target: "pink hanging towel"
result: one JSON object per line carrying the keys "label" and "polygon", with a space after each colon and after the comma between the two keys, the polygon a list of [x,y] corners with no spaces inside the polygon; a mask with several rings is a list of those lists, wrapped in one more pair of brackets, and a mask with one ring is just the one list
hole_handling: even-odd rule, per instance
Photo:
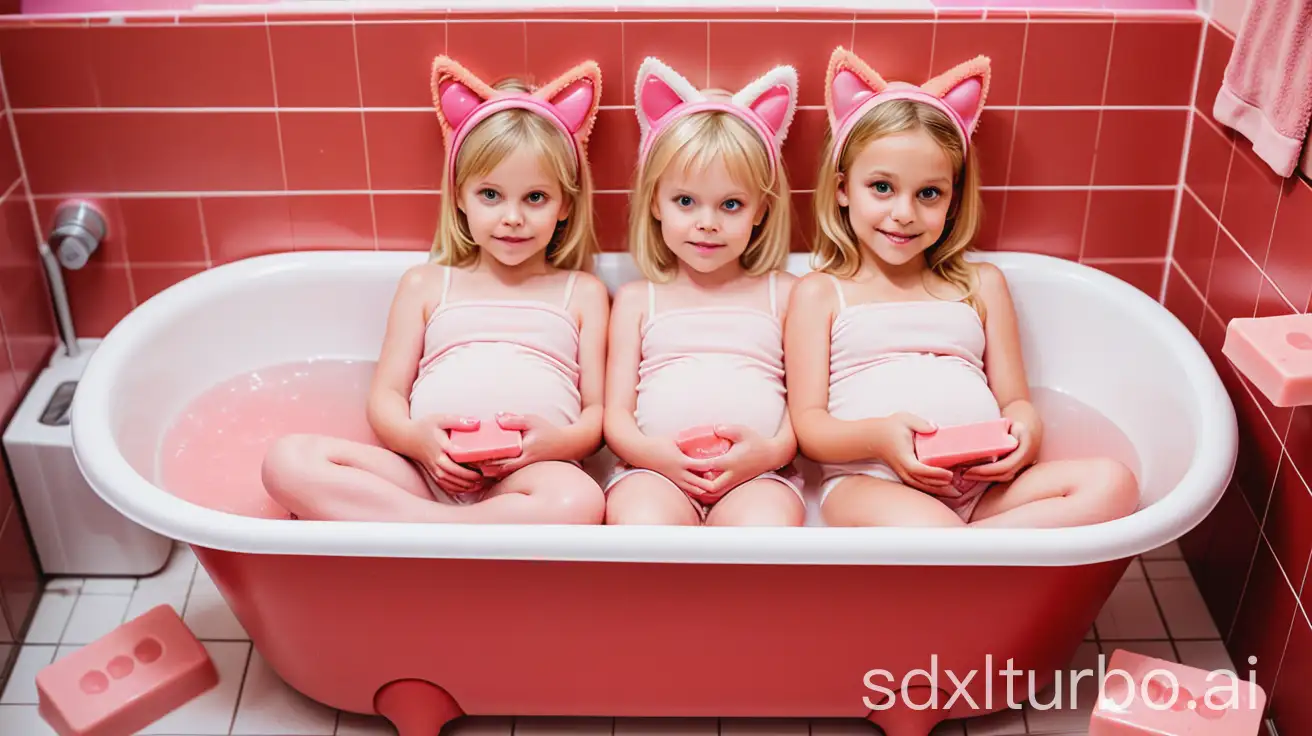
{"label": "pink hanging towel", "polygon": [[1312,120],[1312,0],[1250,0],[1225,73],[1224,81],[1213,107],[1213,114],[1217,120],[1242,134],[1252,142],[1254,152],[1284,178],[1293,174],[1303,154]]}

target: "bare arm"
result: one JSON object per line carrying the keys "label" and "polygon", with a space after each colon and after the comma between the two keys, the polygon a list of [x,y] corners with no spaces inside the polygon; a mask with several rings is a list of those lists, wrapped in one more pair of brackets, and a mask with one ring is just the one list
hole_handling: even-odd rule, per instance
{"label": "bare arm", "polygon": [[648,439],[637,425],[635,417],[637,394],[638,369],[641,358],[641,327],[645,314],[645,282],[637,281],[625,285],[617,292],[609,324],[608,354],[605,382],[604,434],[607,445],[618,458],[635,467],[646,467]]}
{"label": "bare arm", "polygon": [[1037,446],[1042,430],[1040,419],[1030,400],[1029,386],[1024,363],[1015,309],[1005,277],[997,267],[988,263],[979,263],[977,267],[979,296],[985,307],[986,350],[984,355],[985,373],[1004,416],[1027,426]]}
{"label": "bare arm", "polygon": [[418,425],[410,417],[409,393],[417,374],[422,353],[426,320],[425,303],[440,292],[440,268],[426,264],[408,269],[400,280],[390,308],[380,355],[371,384],[367,408],[367,418],[373,430],[386,447],[414,459],[422,459]]}
{"label": "bare arm", "polygon": [[867,423],[835,419],[828,411],[830,364],[830,341],[832,321],[837,309],[837,299],[828,276],[813,272],[804,277],[792,288],[785,331],[786,380],[789,414],[801,453],[814,461],[825,463],[842,463],[870,459],[874,454],[874,441]]}
{"label": "bare arm", "polygon": [[601,444],[602,436],[609,314],[610,308],[609,295],[604,284],[590,274],[579,273],[572,303],[578,307],[581,333],[579,350],[581,411],[578,421],[561,428],[559,444],[560,460],[583,460],[597,451]]}
{"label": "bare arm", "polygon": [[[781,467],[794,460],[798,451],[798,445],[797,436],[791,418],[791,414],[786,403],[780,426],[778,431],[772,440],[773,449],[777,452],[778,463],[774,467]],[[779,313],[781,323],[786,335],[788,308],[791,294],[798,281],[797,277],[785,272],[777,275],[777,281]]]}

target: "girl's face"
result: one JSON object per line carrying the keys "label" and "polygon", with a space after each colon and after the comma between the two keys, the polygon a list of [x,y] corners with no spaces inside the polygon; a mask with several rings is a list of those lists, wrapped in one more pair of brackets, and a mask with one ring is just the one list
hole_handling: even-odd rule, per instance
{"label": "girl's face", "polygon": [[663,241],[680,261],[700,273],[711,273],[729,264],[736,264],[748,246],[754,227],[762,221],[766,212],[762,196],[735,181],[723,161],[717,160],[704,170],[696,172],[686,172],[672,165],[659,181],[651,207],[652,215],[660,222]]}
{"label": "girl's face", "polygon": [[504,265],[516,266],[545,251],[551,241],[558,223],[568,217],[569,212],[559,183],[535,153],[525,150],[515,150],[484,176],[470,177],[462,186],[458,207],[465,215],[472,238],[483,251]]}
{"label": "girl's face", "polygon": [[948,156],[924,130],[914,130],[879,138],[867,145],[856,157],[846,175],[839,180],[837,201],[848,209],[849,221],[859,241],[885,263],[897,266],[910,262],[938,241],[945,229],[953,188],[953,170]]}

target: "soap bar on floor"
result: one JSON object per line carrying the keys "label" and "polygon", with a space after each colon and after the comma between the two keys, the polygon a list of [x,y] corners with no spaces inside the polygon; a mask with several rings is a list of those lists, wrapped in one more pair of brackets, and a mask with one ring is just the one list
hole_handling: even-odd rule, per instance
{"label": "soap bar on floor", "polygon": [[1274,406],[1291,407],[1312,404],[1312,315],[1296,314],[1258,318],[1236,318],[1228,323],[1222,353]]}
{"label": "soap bar on floor", "polygon": [[1259,736],[1266,703],[1266,694],[1256,683],[1231,673],[1211,672],[1122,650],[1115,650],[1106,665],[1101,694],[1091,717],[1088,736]]}
{"label": "soap bar on floor", "polygon": [[40,714],[60,736],[130,736],[218,684],[218,673],[207,652],[170,605],[161,605],[124,624],[94,642],[43,668],[36,676]]}
{"label": "soap bar on floor", "polygon": [[1009,434],[1010,420],[1005,418],[995,420],[961,425],[939,427],[936,432],[915,435],[915,454],[921,462],[932,467],[951,468],[961,465],[983,461],[992,461],[1005,455],[1018,445],[1018,440]]}

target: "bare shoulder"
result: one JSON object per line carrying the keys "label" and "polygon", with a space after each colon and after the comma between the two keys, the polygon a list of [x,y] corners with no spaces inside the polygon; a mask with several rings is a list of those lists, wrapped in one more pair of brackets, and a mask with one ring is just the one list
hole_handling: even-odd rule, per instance
{"label": "bare shoulder", "polygon": [[980,295],[986,302],[1009,297],[1009,289],[1005,275],[995,264],[984,262],[974,263],[974,269]]}
{"label": "bare shoulder", "polygon": [[399,284],[402,289],[411,290],[425,288],[439,288],[442,282],[443,270],[447,267],[431,262],[426,262],[409,268],[403,273]]}
{"label": "bare shoulder", "polygon": [[830,276],[822,272],[814,271],[808,273],[800,278],[796,278],[789,286],[790,302],[790,309],[801,306],[811,308],[819,307],[831,308],[837,305],[833,284]]}
{"label": "bare shoulder", "polygon": [[589,305],[600,305],[608,307],[610,296],[606,285],[596,275],[583,271],[579,271],[575,281],[574,294]]}
{"label": "bare shoulder", "polygon": [[618,288],[615,294],[612,309],[613,315],[639,315],[646,309],[647,281],[640,279],[625,283]]}

